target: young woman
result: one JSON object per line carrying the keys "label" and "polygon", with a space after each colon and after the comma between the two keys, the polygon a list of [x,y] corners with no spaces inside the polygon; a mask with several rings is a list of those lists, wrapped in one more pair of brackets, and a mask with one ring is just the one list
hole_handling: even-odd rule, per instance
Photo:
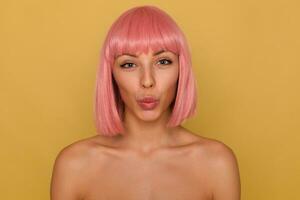
{"label": "young woman", "polygon": [[108,33],[102,48],[99,69],[97,76],[95,95],[95,122],[98,133],[94,136],[74,142],[61,150],[55,161],[51,183],[51,200],[184,200],[240,200],[240,181],[237,160],[231,148],[219,141],[201,136],[190,131],[180,125],[185,120],[196,114],[197,91],[191,63],[191,58],[187,42],[184,35],[178,26],[168,14],[154,6],[138,6],[130,9],[123,13],[112,25]]}

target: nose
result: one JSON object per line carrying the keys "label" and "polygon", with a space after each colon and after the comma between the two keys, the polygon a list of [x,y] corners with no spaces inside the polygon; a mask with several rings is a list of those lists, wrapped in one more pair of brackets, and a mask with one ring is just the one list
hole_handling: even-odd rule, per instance
{"label": "nose", "polygon": [[145,68],[142,70],[143,72],[142,71],[143,75],[142,73],[141,83],[142,87],[146,88],[153,87],[154,87],[155,83],[155,80],[153,76],[152,69],[151,67],[147,68],[147,69]]}

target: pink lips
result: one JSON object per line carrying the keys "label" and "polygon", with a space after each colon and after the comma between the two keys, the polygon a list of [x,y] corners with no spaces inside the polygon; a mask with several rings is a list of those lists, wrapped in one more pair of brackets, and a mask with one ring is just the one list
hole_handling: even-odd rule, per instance
{"label": "pink lips", "polygon": [[142,99],[137,101],[139,105],[140,105],[142,109],[147,110],[151,110],[155,108],[157,106],[159,102],[158,100],[152,97],[146,97]]}

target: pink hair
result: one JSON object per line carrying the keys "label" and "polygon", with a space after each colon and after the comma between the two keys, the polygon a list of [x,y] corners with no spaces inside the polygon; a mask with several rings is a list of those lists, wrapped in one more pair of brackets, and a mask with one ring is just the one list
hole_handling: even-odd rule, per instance
{"label": "pink hair", "polygon": [[188,45],[184,35],[174,20],[166,13],[157,7],[148,5],[135,7],[130,9],[125,12],[113,23],[108,32],[101,50],[100,63],[97,73],[95,93],[94,117],[97,133],[107,136],[113,136],[123,134],[124,129],[122,121],[123,112],[122,109],[122,102],[112,74],[112,68],[115,56],[125,53],[147,52],[150,47],[154,52],[163,49],[171,51],[179,55],[179,78],[177,88],[176,98],[171,105],[172,113],[166,127],[174,127],[179,125],[186,119],[195,115],[196,111],[197,95],[196,82],[192,68],[191,58]]}

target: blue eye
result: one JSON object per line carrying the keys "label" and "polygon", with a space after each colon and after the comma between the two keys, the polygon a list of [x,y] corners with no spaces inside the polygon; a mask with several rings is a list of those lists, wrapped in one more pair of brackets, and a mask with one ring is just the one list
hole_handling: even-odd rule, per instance
{"label": "blue eye", "polygon": [[[168,61],[167,62],[168,63],[164,65],[172,64],[172,61],[167,59],[163,59],[158,62],[164,61]],[[164,63],[165,63],[165,62],[164,62]]]}

